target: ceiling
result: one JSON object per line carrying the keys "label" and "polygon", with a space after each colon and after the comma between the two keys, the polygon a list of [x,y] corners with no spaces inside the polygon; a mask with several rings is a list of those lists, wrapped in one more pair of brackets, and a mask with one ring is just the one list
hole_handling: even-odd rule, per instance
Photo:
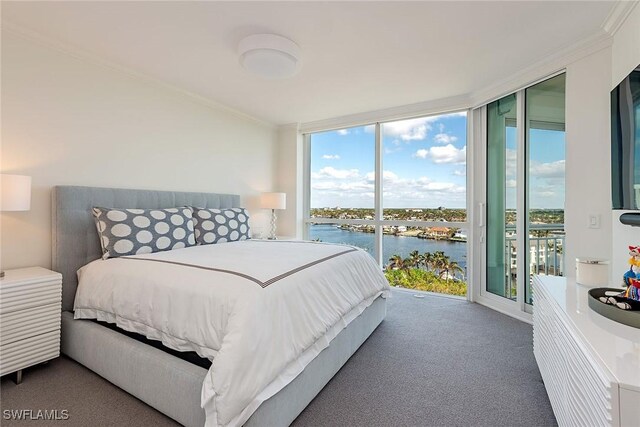
{"label": "ceiling", "polygon": [[[603,31],[601,27],[615,3],[610,1],[416,2],[211,2],[154,1],[124,2],[12,2],[2,1],[2,21],[101,58],[274,124],[307,122],[468,94],[506,78],[555,52]],[[271,32],[291,38],[301,47],[303,64],[300,74],[286,80],[265,80],[249,74],[239,64],[236,48],[242,37],[258,32]]]}

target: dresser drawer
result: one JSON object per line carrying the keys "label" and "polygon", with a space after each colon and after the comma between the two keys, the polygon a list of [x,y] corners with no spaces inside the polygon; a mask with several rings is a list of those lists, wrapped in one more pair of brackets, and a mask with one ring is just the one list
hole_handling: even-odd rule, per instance
{"label": "dresser drawer", "polygon": [[13,342],[0,347],[0,375],[4,375],[33,365],[42,362],[55,358],[59,356],[60,340],[60,331],[56,330],[22,340]]}
{"label": "dresser drawer", "polygon": [[60,315],[61,306],[60,301],[52,304],[6,313],[0,314],[0,345],[4,347],[6,345],[13,342],[56,330],[60,330],[60,324],[61,320]]}
{"label": "dresser drawer", "polygon": [[52,281],[48,281],[24,284],[17,286],[4,286],[0,287],[0,311],[4,314],[50,304],[60,302],[62,290],[61,281]]}

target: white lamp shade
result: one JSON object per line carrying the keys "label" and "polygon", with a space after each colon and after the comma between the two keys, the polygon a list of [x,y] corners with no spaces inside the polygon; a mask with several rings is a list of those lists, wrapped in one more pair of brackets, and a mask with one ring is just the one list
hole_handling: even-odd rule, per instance
{"label": "white lamp shade", "polygon": [[268,209],[275,209],[282,210],[286,209],[286,193],[272,192],[270,193],[262,193],[260,203],[261,208]]}
{"label": "white lamp shade", "polygon": [[26,211],[30,210],[31,194],[31,176],[17,175],[3,174],[0,176],[1,186],[1,192],[0,211]]}

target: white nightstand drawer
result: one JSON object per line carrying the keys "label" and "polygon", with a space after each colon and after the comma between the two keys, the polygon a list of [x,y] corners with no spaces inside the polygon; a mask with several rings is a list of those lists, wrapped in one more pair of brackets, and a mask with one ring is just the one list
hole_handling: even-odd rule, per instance
{"label": "white nightstand drawer", "polygon": [[52,304],[61,301],[61,282],[55,281],[37,282],[18,286],[4,286],[0,287],[0,310],[3,314],[35,307]]}
{"label": "white nightstand drawer", "polygon": [[54,331],[31,337],[27,339],[16,341],[0,347],[0,375],[7,374],[59,356],[60,330]]}
{"label": "white nightstand drawer", "polygon": [[42,334],[51,331],[60,330],[60,303],[58,302],[53,304],[7,313],[0,314],[0,345],[4,345],[19,340]]}
{"label": "white nightstand drawer", "polygon": [[[0,279],[0,375],[12,373],[59,356],[60,352],[62,274],[39,267],[5,270],[5,276]],[[17,382],[21,380],[21,372],[18,373]]]}

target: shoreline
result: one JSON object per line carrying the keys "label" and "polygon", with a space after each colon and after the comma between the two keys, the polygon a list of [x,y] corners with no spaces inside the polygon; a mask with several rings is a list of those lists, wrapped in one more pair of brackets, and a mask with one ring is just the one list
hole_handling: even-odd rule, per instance
{"label": "shoreline", "polygon": [[[446,241],[456,243],[468,243],[466,238],[443,236],[436,236],[425,234],[425,230],[413,229],[412,230],[400,231],[395,231],[383,230],[383,235],[399,237],[412,237],[420,239],[439,241]],[[369,226],[361,227],[357,227],[346,225],[342,225],[338,226],[331,226],[341,230],[350,232],[354,232],[370,234],[374,233],[373,227]],[[330,225],[328,224],[312,224],[315,225]]]}

